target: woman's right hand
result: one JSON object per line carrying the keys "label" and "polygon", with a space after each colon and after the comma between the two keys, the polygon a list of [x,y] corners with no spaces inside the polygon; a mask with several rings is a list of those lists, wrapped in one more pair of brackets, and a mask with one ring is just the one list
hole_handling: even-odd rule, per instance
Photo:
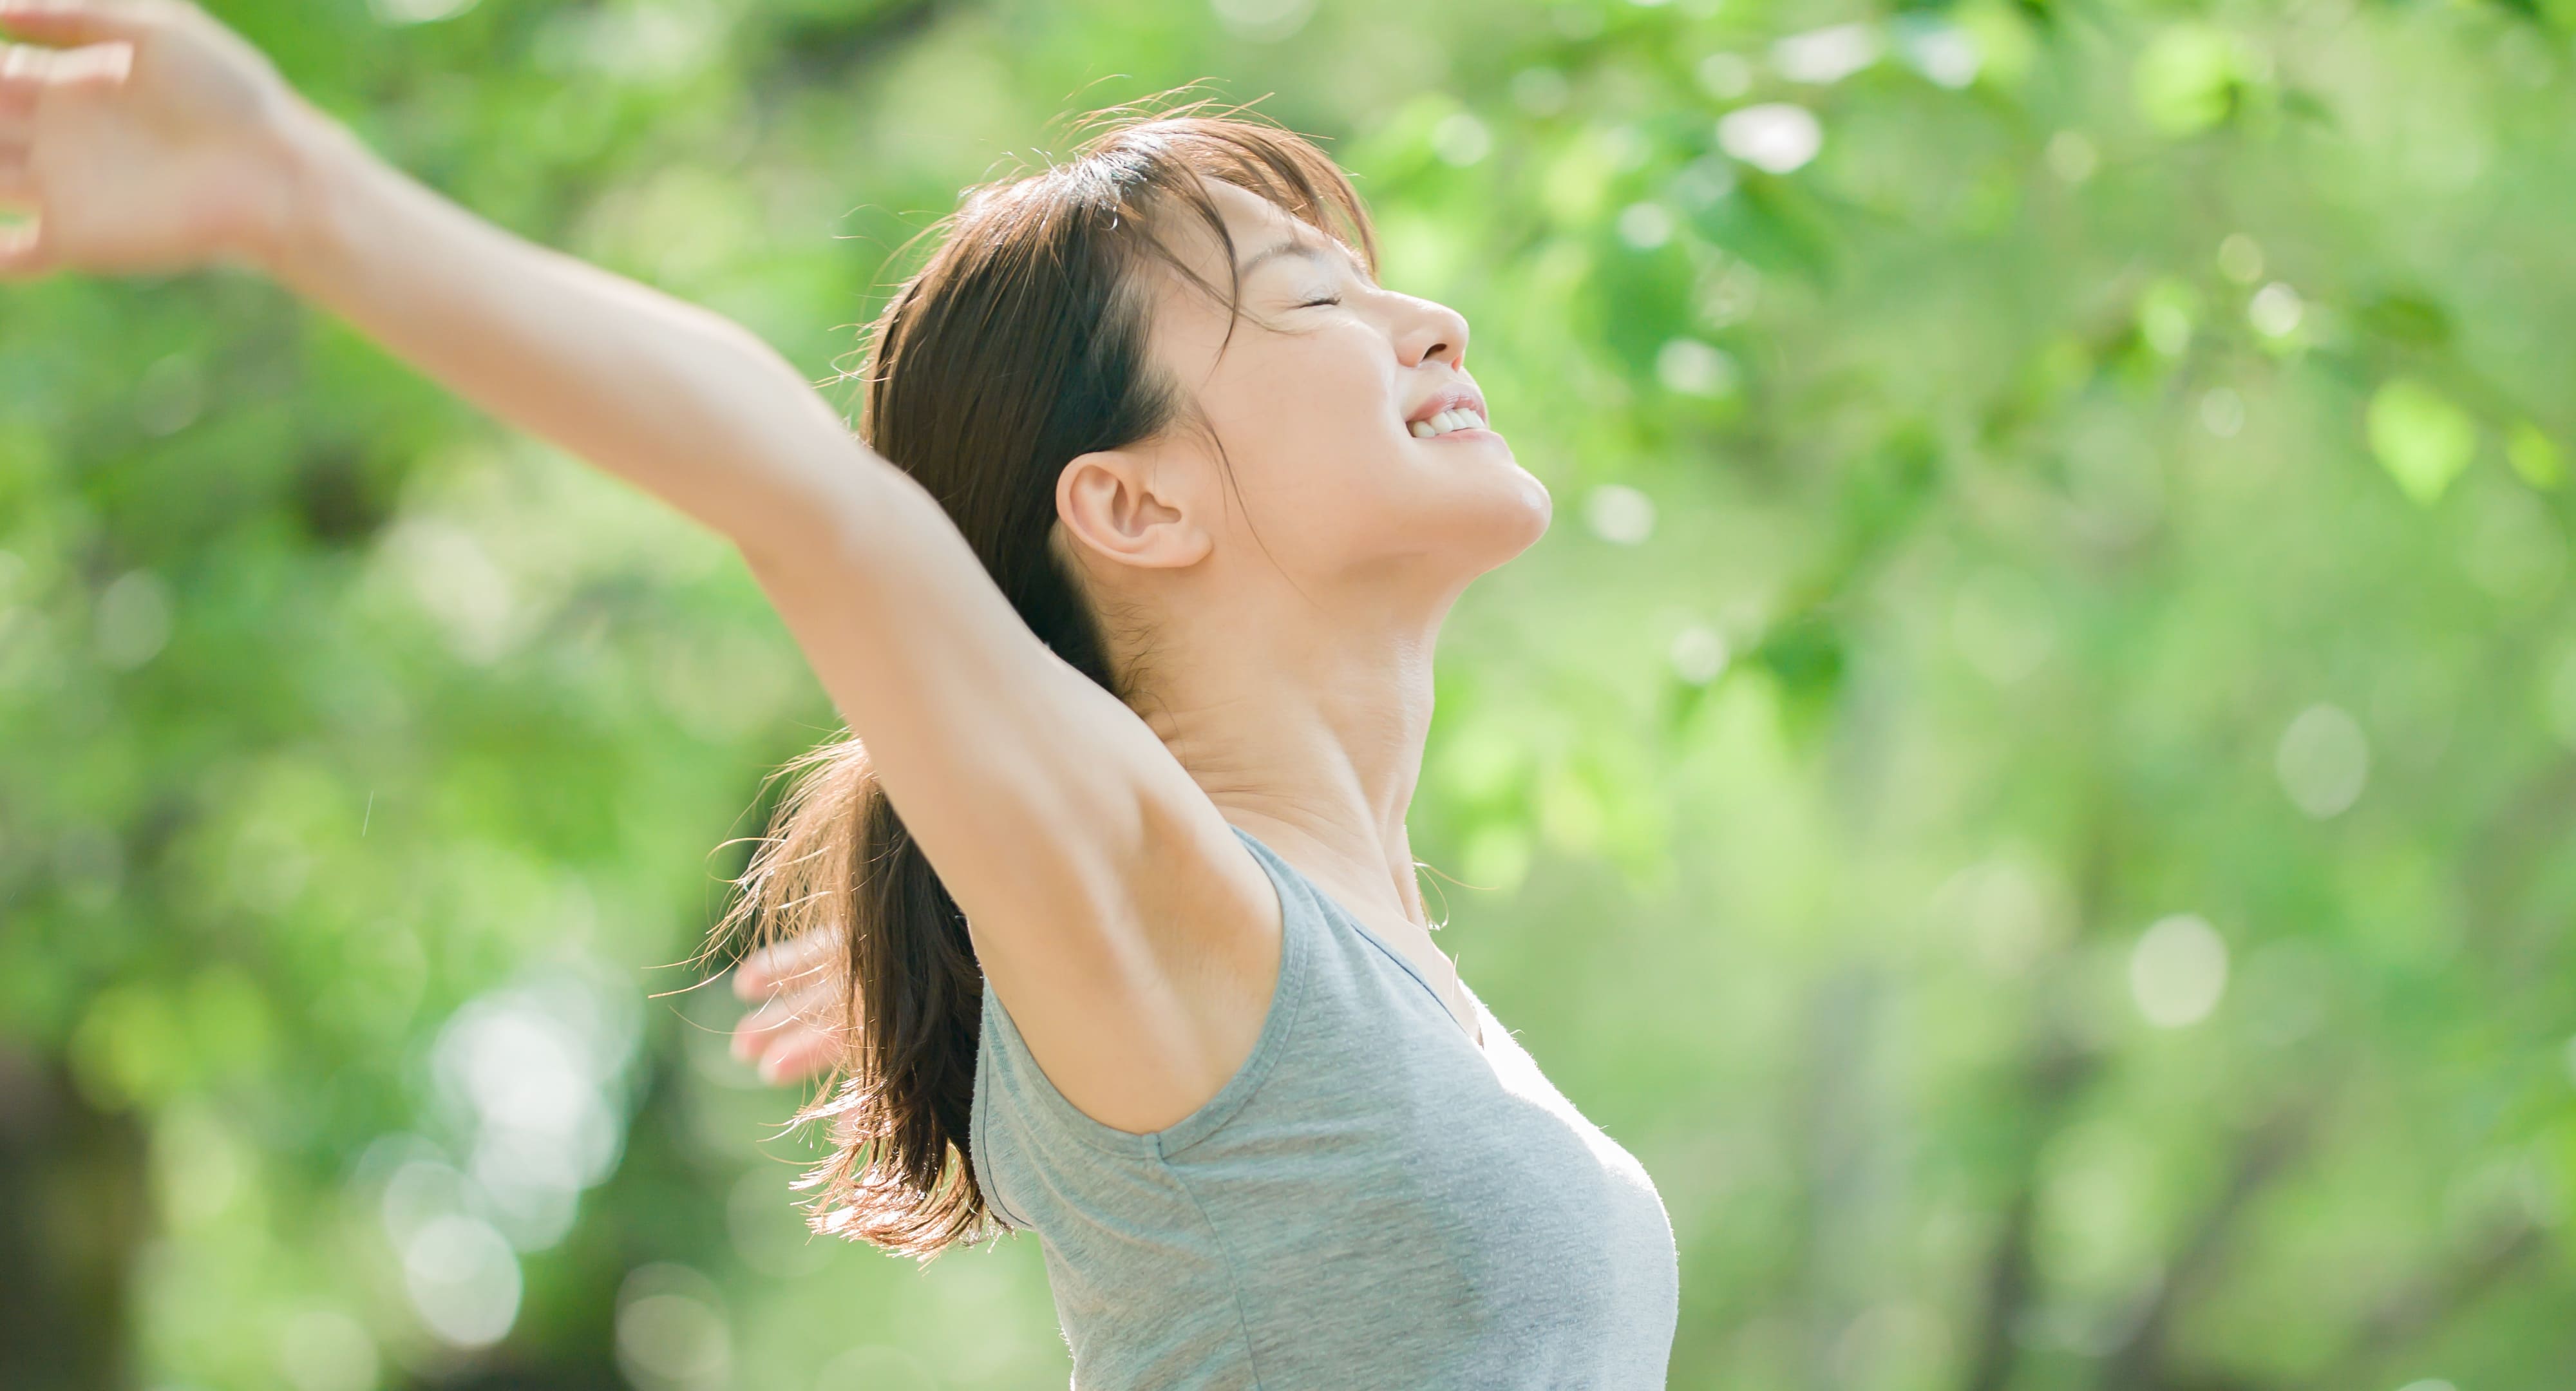
{"label": "woman's right hand", "polygon": [[735,971],[733,985],[738,998],[764,1002],[740,1019],[732,1035],[733,1056],[755,1064],[763,1081],[790,1084],[826,1072],[838,1059],[847,1016],[841,1000],[843,938],[837,931],[817,931],[776,943],[747,955]]}
{"label": "woman's right hand", "polygon": [[271,262],[291,236],[298,200],[296,155],[301,137],[327,124],[289,88],[262,54],[191,4],[176,0],[0,0],[0,28],[21,42],[0,46],[0,203],[35,215],[35,225],[0,236],[0,274],[24,277],[60,268],[122,274],[178,271],[222,259]]}

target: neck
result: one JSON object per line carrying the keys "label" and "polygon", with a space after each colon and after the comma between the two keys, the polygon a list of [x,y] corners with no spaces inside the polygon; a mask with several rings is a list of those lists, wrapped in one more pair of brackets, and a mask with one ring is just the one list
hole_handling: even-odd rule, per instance
{"label": "neck", "polygon": [[1405,823],[1433,710],[1433,650],[1442,615],[1324,615],[1301,600],[1257,623],[1238,612],[1208,618],[1199,631],[1161,631],[1132,704],[1229,821],[1279,852],[1367,921],[1426,921]]}

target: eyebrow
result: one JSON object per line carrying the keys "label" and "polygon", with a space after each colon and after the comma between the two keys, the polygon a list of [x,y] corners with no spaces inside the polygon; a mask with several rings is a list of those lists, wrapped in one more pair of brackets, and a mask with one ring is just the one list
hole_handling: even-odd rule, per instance
{"label": "eyebrow", "polygon": [[1357,262],[1346,251],[1337,257],[1334,250],[1310,238],[1291,236],[1259,251],[1240,263],[1237,269],[1238,277],[1247,277],[1256,269],[1271,260],[1286,257],[1298,257],[1326,266],[1338,265],[1357,270]]}

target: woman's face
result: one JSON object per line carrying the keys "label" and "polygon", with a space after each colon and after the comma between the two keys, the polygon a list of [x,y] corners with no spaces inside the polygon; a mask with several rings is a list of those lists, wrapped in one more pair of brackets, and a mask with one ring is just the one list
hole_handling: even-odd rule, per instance
{"label": "woman's face", "polygon": [[[1154,363],[1182,390],[1222,452],[1185,422],[1153,446],[1156,486],[1205,538],[1210,569],[1271,566],[1304,592],[1379,599],[1422,597],[1443,604],[1471,579],[1518,554],[1544,533],[1552,505],[1544,485],[1518,464],[1505,437],[1487,426],[1487,405],[1464,365],[1469,326],[1449,308],[1376,285],[1344,246],[1245,190],[1211,180],[1206,185],[1228,224],[1240,283],[1240,316],[1175,275],[1159,274],[1151,303],[1149,346]],[[1223,248],[1196,218],[1176,213],[1164,229],[1174,248],[1212,285],[1228,283]]]}

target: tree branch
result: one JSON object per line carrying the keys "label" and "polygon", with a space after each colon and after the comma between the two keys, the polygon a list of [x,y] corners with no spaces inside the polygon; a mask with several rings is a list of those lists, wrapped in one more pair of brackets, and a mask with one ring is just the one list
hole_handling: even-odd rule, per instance
{"label": "tree branch", "polygon": [[2319,1391],[2334,1391],[2365,1383],[2370,1372],[2408,1344],[2476,1304],[2547,1248],[2540,1231],[2526,1222],[2429,1277],[2399,1285],[2381,1298],[2346,1351],[2310,1384]]}
{"label": "tree branch", "polygon": [[2093,1059],[2052,1038],[2035,1049],[2027,1070],[2026,1092],[2033,1124],[2016,1160],[2013,1193],[1980,1284],[1984,1292],[1983,1313],[1971,1343],[1972,1350],[1962,1391],[2003,1391],[2017,1362],[2017,1331],[2024,1318],[2035,1282],[2034,1238],[2039,1185],[2039,1162],[2047,1140],[2062,1128],[2064,1115],[2098,1069]]}
{"label": "tree branch", "polygon": [[2235,1228],[2253,1198],[2308,1147],[2320,1105],[2312,1099],[2275,1112],[2246,1138],[2240,1147],[2227,1184],[2185,1242],[2125,1339],[2109,1356],[2100,1384],[2107,1391],[2152,1391],[2172,1384],[2168,1367],[2171,1330],[2176,1313],[2207,1284],[2218,1269]]}

